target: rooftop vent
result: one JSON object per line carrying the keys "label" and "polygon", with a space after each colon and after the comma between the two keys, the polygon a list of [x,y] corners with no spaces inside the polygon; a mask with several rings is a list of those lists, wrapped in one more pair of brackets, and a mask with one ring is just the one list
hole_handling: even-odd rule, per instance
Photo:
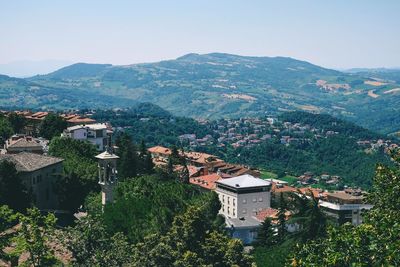
{"label": "rooftop vent", "polygon": [[236,187],[240,187],[240,185],[239,184],[235,184]]}

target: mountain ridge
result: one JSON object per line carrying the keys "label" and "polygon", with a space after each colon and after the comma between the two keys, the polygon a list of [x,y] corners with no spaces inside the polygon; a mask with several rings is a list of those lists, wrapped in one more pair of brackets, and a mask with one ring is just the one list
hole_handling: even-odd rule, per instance
{"label": "mountain ridge", "polygon": [[[12,91],[11,97],[4,94],[0,95],[0,105],[10,105],[18,99],[17,103],[40,108],[99,108],[127,107],[135,102],[150,102],[158,105],[175,115],[198,118],[245,117],[276,115],[283,111],[300,110],[318,113],[325,113],[349,119],[365,127],[387,133],[400,130],[400,120],[397,115],[400,109],[396,103],[400,102],[400,96],[396,88],[400,88],[400,76],[397,80],[397,72],[379,73],[383,78],[375,77],[377,73],[347,73],[321,67],[308,62],[286,57],[267,57],[241,56],[224,53],[216,53],[202,54],[190,53],[174,59],[151,63],[124,65],[78,63],[63,68],[49,74],[23,79],[27,84],[18,86],[0,82],[0,94],[4,90]],[[44,91],[56,96],[54,100],[42,98]],[[70,98],[76,98],[80,101],[64,101],[65,93]],[[30,102],[23,99],[24,92],[30,96]],[[87,102],[82,100],[83,95],[89,98]]]}

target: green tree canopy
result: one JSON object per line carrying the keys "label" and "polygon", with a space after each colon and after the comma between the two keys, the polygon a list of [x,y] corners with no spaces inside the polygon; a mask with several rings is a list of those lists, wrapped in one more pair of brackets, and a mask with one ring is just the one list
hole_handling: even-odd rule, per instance
{"label": "green tree canopy", "polygon": [[59,136],[63,131],[63,130],[67,128],[67,122],[57,114],[53,113],[49,113],[41,123],[39,130],[39,134],[40,136],[50,140],[54,137]]}
{"label": "green tree canopy", "polygon": [[364,214],[364,223],[358,226],[354,226],[347,224],[337,228],[329,227],[326,237],[308,242],[303,245],[299,245],[290,263],[293,266],[400,266],[400,180],[399,156],[398,152],[393,157],[397,162],[396,167],[392,168],[382,165],[378,165],[375,177],[372,191],[368,198],[368,202],[374,205],[374,208]]}
{"label": "green tree canopy", "polygon": [[4,161],[0,161],[0,205],[7,205],[11,208],[17,211],[23,211],[31,205],[31,199],[27,189],[22,182],[20,176],[19,176],[15,167],[15,164],[6,160],[2,160]]}

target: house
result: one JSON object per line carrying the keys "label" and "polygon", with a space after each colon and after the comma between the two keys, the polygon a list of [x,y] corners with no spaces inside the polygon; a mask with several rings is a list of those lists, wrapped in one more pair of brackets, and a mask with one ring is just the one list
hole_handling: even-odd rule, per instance
{"label": "house", "polygon": [[270,207],[270,193],[271,183],[247,174],[227,179],[222,179],[215,181],[216,186],[215,190],[221,203],[221,208],[219,212],[221,214],[226,218],[226,227],[231,233],[233,237],[241,239],[245,244],[250,244],[256,236],[257,230],[260,226],[260,222],[255,217],[259,211]]}
{"label": "house", "polygon": [[168,148],[160,146],[156,146],[154,147],[148,148],[148,150],[152,157],[154,161],[158,161],[167,162],[169,157],[172,153],[172,150]]}
{"label": "house", "polygon": [[215,190],[216,186],[216,181],[223,179],[230,178],[231,176],[225,174],[223,175],[220,173],[211,173],[213,174],[204,175],[196,177],[190,178],[189,182],[192,184],[197,185],[205,189],[210,190]]}
{"label": "house", "polygon": [[4,148],[7,152],[9,154],[13,154],[23,152],[29,152],[39,154],[43,154],[43,147],[40,142],[41,141],[37,140],[30,136],[20,135],[12,135],[5,143]]}
{"label": "house", "polygon": [[58,199],[56,193],[56,187],[57,181],[62,172],[63,166],[63,159],[26,152],[22,152],[17,154],[10,154],[0,155],[0,161],[8,160],[14,163],[23,183],[30,193],[32,194],[35,205],[42,210],[53,210],[58,208]]}
{"label": "house", "polygon": [[360,190],[347,190],[345,191],[337,191],[333,193],[326,193],[326,197],[319,199],[319,204],[323,211],[329,216],[335,219],[340,224],[348,222],[352,223],[354,225],[358,225],[362,223],[362,212],[365,210],[370,210],[373,206],[364,202],[364,196]]}
{"label": "house", "polygon": [[95,123],[97,124],[71,126],[64,130],[61,136],[71,138],[76,140],[87,141],[95,145],[98,151],[104,151],[105,147],[107,143],[108,135],[111,131],[109,126],[104,123]]}

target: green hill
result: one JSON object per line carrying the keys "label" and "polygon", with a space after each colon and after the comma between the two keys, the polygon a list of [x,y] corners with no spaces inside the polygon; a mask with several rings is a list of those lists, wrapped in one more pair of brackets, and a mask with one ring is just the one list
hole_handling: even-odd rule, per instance
{"label": "green hill", "polygon": [[[117,66],[106,64],[74,64],[47,75],[37,76],[24,80],[29,85],[21,86],[8,86],[8,89],[18,88],[20,94],[16,96],[18,104],[39,108],[46,107],[57,108],[106,107],[128,107],[137,102],[150,102],[160,106],[175,115],[199,118],[239,117],[277,114],[283,111],[301,110],[319,113],[327,113],[352,120],[365,127],[385,133],[393,132],[400,129],[399,104],[400,100],[399,83],[397,79],[377,79],[362,73],[346,73],[320,67],[307,62],[283,57],[249,57],[218,53],[204,54],[189,54],[176,59],[152,63]],[[6,94],[2,94],[1,101],[2,107],[15,103]],[[46,98],[43,93],[57,96],[53,100]],[[38,88],[34,93],[29,89],[32,84]],[[5,85],[0,81],[0,91]],[[30,96],[25,100],[23,92]]]}

